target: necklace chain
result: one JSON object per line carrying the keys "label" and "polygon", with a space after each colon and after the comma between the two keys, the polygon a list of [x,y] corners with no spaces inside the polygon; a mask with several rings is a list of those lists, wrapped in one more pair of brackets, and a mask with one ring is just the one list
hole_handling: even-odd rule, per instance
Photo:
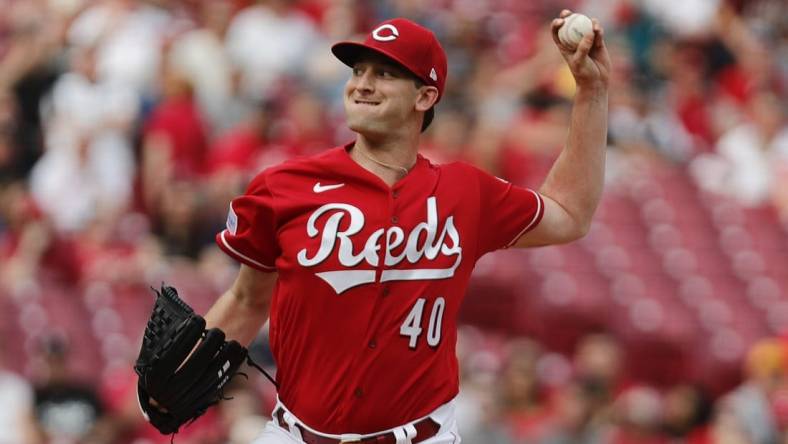
{"label": "necklace chain", "polygon": [[409,168],[407,168],[400,166],[389,164],[378,160],[374,158],[363,149],[359,150],[366,158],[384,167],[391,169],[401,171],[405,175],[409,174]]}

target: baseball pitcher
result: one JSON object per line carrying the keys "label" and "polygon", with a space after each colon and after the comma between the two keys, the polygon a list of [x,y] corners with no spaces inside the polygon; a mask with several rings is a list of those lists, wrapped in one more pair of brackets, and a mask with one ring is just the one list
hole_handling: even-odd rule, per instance
{"label": "baseball pitcher", "polygon": [[[431,122],[446,85],[448,59],[433,32],[406,19],[391,19],[375,27],[362,42],[339,42],[332,47],[332,53],[352,70],[343,92],[348,127],[356,133],[355,140],[312,157],[289,161],[261,172],[230,205],[226,228],[215,237],[219,248],[242,264],[236,280],[202,319],[190,311],[175,320],[152,324],[176,326],[168,333],[152,332],[149,343],[168,335],[192,337],[179,346],[168,367],[156,377],[173,383],[162,385],[145,376],[167,353],[161,350],[138,363],[141,405],[152,422],[171,433],[220,397],[223,384],[246,356],[242,344],[249,344],[267,319],[270,323],[270,345],[277,364],[278,403],[255,444],[316,443],[459,443],[453,401],[458,393],[458,366],[455,353],[457,315],[475,262],[485,254],[502,248],[539,246],[569,242],[585,235],[602,192],[610,63],[599,22],[575,49],[565,46],[556,35],[568,10],[552,22],[552,36],[578,84],[566,144],[540,190],[522,189],[462,162],[437,166],[419,154],[420,134]],[[167,391],[191,386],[180,379],[200,377],[198,369],[210,365],[212,373],[204,396],[178,396]],[[208,352],[192,346],[210,342]],[[193,359],[202,359],[201,365],[189,365]]]}

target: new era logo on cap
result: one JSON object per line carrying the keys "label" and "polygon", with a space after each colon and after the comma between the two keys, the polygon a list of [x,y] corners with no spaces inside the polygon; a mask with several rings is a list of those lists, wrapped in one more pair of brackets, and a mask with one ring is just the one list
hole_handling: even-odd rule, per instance
{"label": "new era logo on cap", "polygon": [[425,27],[406,19],[396,18],[382,23],[373,29],[363,43],[346,41],[333,45],[332,51],[337,58],[347,65],[352,67],[361,52],[365,50],[370,50],[388,57],[406,68],[427,84],[437,87],[439,94],[438,101],[443,96],[447,71],[447,60],[444,50],[433,33]]}

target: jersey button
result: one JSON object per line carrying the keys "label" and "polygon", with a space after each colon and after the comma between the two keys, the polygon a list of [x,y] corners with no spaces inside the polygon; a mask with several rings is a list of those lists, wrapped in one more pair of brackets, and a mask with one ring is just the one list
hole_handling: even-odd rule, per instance
{"label": "jersey button", "polygon": [[361,388],[356,388],[354,392],[354,396],[357,398],[361,398],[363,396],[363,392]]}
{"label": "jersey button", "polygon": [[397,216],[393,216],[391,219],[391,220],[393,224],[397,224],[399,219],[398,218]]}
{"label": "jersey button", "polygon": [[376,341],[377,340],[373,339],[368,343],[368,345],[370,349],[375,349],[377,345]]}
{"label": "jersey button", "polygon": [[397,199],[399,195],[399,191],[393,191],[392,193],[392,197],[395,199]]}
{"label": "jersey button", "polygon": [[390,293],[390,287],[386,286],[385,286],[382,291],[382,295],[384,296],[388,296]]}

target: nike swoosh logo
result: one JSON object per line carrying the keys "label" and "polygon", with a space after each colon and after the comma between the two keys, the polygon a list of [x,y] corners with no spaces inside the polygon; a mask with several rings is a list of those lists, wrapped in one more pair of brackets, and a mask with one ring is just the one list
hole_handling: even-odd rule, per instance
{"label": "nike swoosh logo", "polygon": [[313,190],[316,193],[320,193],[331,190],[339,188],[345,185],[346,184],[342,183],[331,185],[323,185],[319,182],[314,185]]}

